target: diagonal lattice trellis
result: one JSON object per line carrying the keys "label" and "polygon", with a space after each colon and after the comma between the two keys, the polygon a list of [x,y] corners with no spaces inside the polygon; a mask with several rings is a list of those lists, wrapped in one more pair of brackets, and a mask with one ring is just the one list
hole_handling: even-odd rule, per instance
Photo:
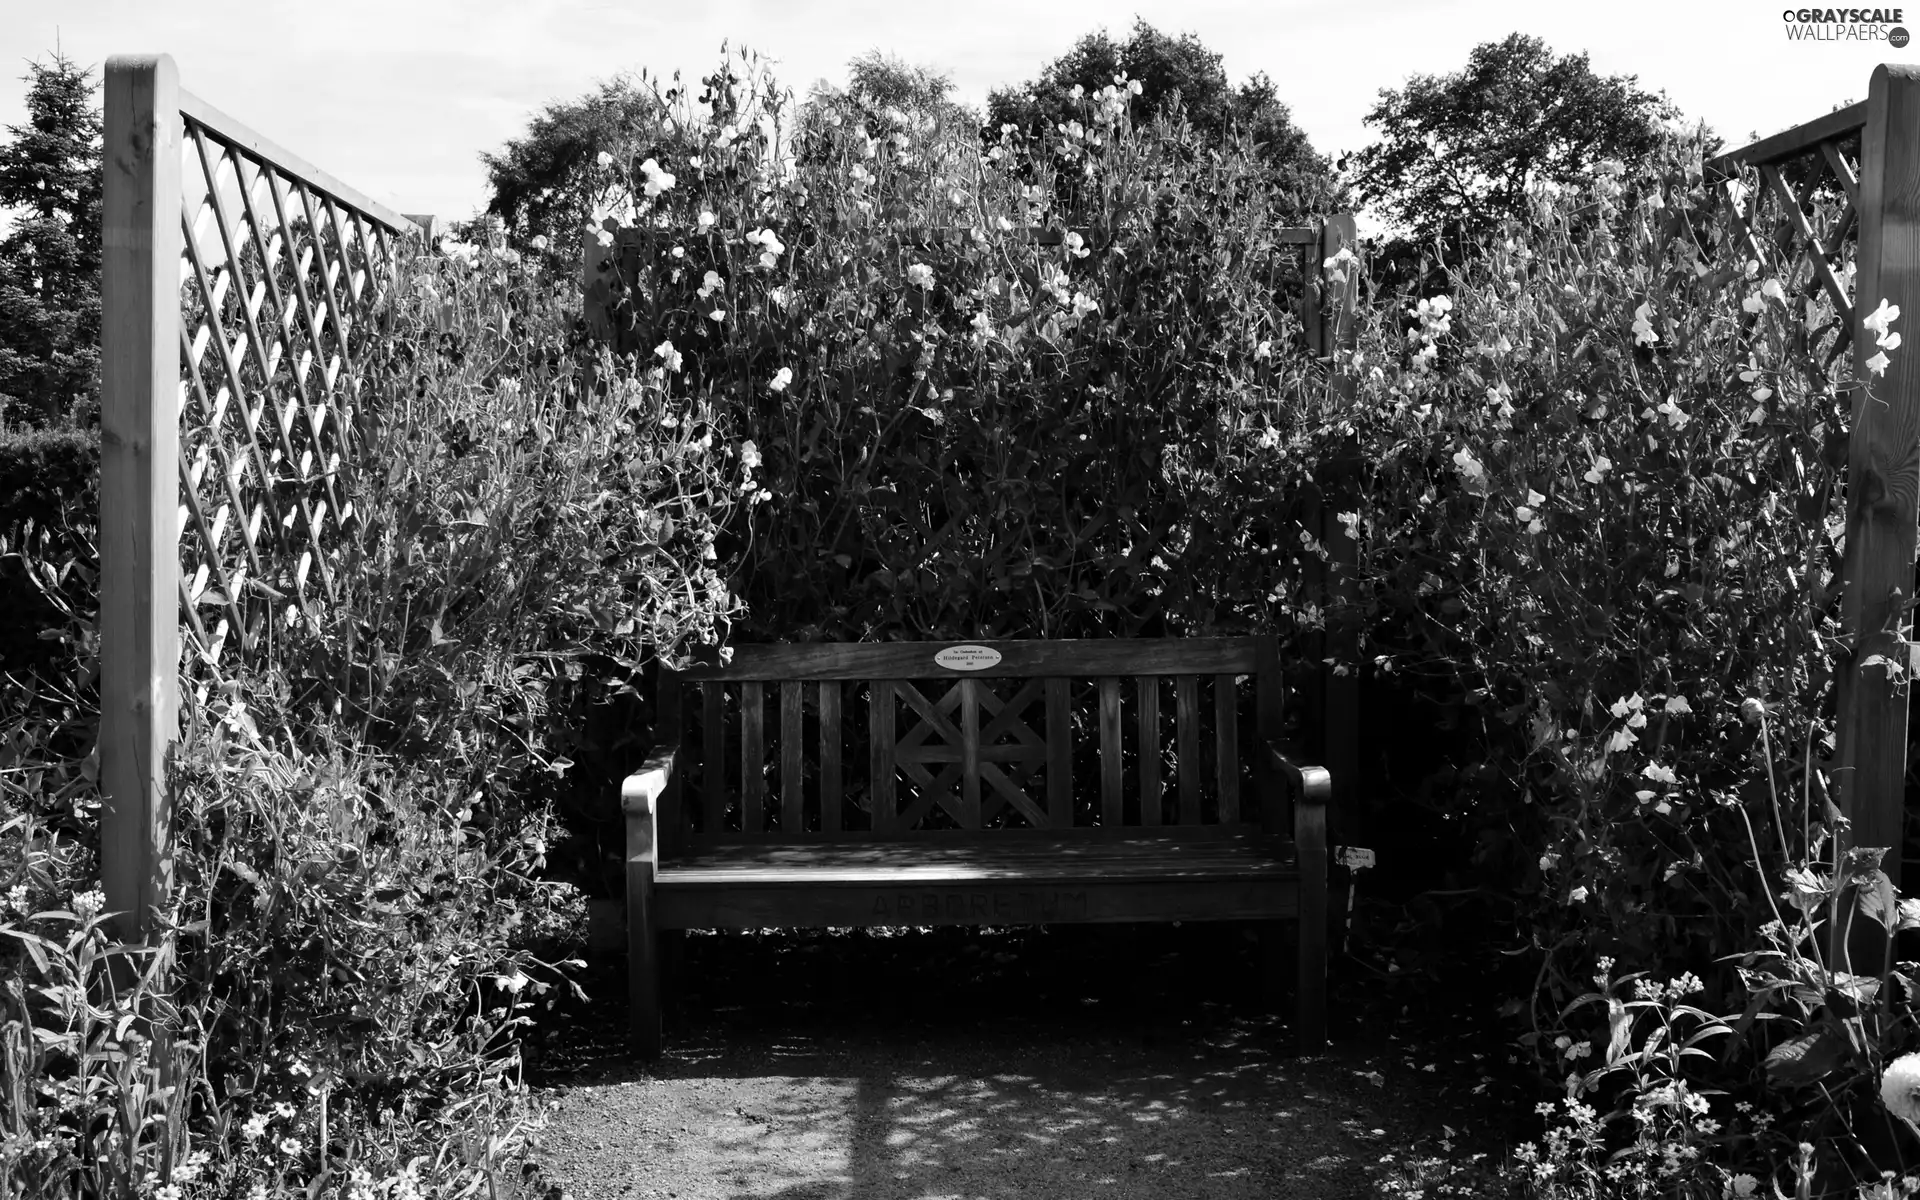
{"label": "diagonal lattice trellis", "polygon": [[[1784,309],[1756,303],[1743,315],[1744,334],[1764,319],[1790,319],[1787,338],[1822,362],[1828,376],[1809,381],[1824,389],[1844,381],[1833,376],[1852,343],[1856,318],[1854,290],[1860,223],[1859,135],[1866,118],[1865,105],[1857,105],[1794,131],[1710,162],[1709,175],[1719,177],[1735,231],[1734,257],[1755,262],[1766,277],[1777,278],[1793,303]],[[1734,177],[1743,166],[1754,170],[1751,185]]]}
{"label": "diagonal lattice trellis", "polygon": [[[1047,742],[1022,717],[1029,707],[1044,700],[1043,680],[1028,679],[1004,700],[983,680],[956,680],[934,700],[909,681],[896,681],[895,694],[920,720],[897,738],[894,761],[918,790],[896,819],[899,827],[916,828],[937,804],[965,828],[979,828],[1007,804],[1019,812],[1033,828],[1048,828],[1052,824],[1042,802],[1037,802],[1024,787],[1027,777],[1047,760]],[[977,779],[992,791],[981,794],[977,813],[957,785],[965,784],[963,750],[969,688],[977,707],[970,716],[978,727]]]}
{"label": "diagonal lattice trellis", "polygon": [[183,98],[180,437],[180,598],[189,672],[217,670],[223,661],[256,661],[271,654],[277,628],[309,620],[340,598],[340,537],[355,518],[346,490],[358,448],[355,415],[360,406],[360,369],[391,293],[398,231],[392,224],[333,194],[210,119],[210,111]]}

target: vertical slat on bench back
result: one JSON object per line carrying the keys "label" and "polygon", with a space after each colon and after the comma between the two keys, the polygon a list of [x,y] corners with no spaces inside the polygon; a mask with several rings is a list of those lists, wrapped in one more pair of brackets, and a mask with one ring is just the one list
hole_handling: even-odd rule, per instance
{"label": "vertical slat on bench back", "polygon": [[781,832],[788,834],[804,832],[806,828],[803,787],[802,682],[795,680],[787,680],[780,683]]}
{"label": "vertical slat on bench back", "polygon": [[[1263,741],[1280,737],[1282,730],[1282,696],[1276,644],[1272,638],[1265,638],[1260,646],[1256,676],[1256,736]],[[1262,748],[1256,744],[1253,757],[1260,824],[1268,833],[1283,835],[1290,833],[1291,813],[1282,811],[1281,802],[1284,792],[1283,784],[1275,775]]]}
{"label": "vertical slat on bench back", "polygon": [[1201,773],[1199,729],[1198,676],[1182,675],[1175,679],[1176,707],[1176,742],[1179,797],[1179,820],[1182,825],[1198,825],[1202,818]]}
{"label": "vertical slat on bench back", "polygon": [[818,708],[820,720],[820,830],[826,834],[838,832],[842,827],[842,773],[841,682],[833,680],[818,682]]}
{"label": "vertical slat on bench back", "polygon": [[1159,826],[1163,821],[1163,792],[1160,772],[1159,735],[1159,677],[1152,675],[1136,676],[1136,703],[1139,735],[1137,749],[1140,795],[1140,823],[1144,826]]}
{"label": "vertical slat on bench back", "polygon": [[1110,827],[1124,824],[1122,802],[1123,768],[1121,753],[1121,709],[1118,677],[1101,677],[1098,684],[1101,776],[1101,823]]}
{"label": "vertical slat on bench back", "polygon": [[704,793],[704,819],[702,829],[705,836],[716,836],[725,831],[727,800],[726,782],[724,684],[718,681],[703,682],[703,733],[702,786]]}
{"label": "vertical slat on bench back", "polygon": [[1240,757],[1238,749],[1238,703],[1236,677],[1230,674],[1214,675],[1215,701],[1216,764],[1219,823],[1236,825],[1240,820]]}
{"label": "vertical slat on bench back", "polygon": [[[660,798],[659,828],[660,850],[669,853],[676,852],[683,840],[684,818],[682,803],[683,767],[688,756],[683,749],[675,766],[669,773],[666,787]],[[662,745],[680,745],[683,735],[681,681],[678,673],[663,664],[660,668],[656,719],[659,727],[655,736]]]}
{"label": "vertical slat on bench back", "polygon": [[964,679],[959,682],[961,703],[962,763],[962,812],[957,816],[963,829],[977,829],[981,827],[981,796],[979,775],[980,753],[980,715],[979,682],[973,679]]}
{"label": "vertical slat on bench back", "polygon": [[1070,682],[1067,678],[1055,677],[1046,680],[1046,722],[1048,790],[1047,806],[1050,826],[1058,831],[1073,827],[1072,793],[1072,742]]}
{"label": "vertical slat on bench back", "polygon": [[894,788],[894,751],[895,723],[893,682],[889,680],[874,680],[871,685],[870,718],[870,744],[871,748],[870,797],[873,830],[880,833],[894,828],[895,799]]}
{"label": "vertical slat on bench back", "polygon": [[746,833],[760,833],[766,829],[764,774],[764,684],[760,681],[747,681],[742,684],[741,751],[741,832]]}

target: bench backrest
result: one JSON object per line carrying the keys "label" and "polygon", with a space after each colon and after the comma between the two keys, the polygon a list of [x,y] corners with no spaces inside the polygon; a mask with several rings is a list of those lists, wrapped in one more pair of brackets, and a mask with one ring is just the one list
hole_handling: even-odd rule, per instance
{"label": "bench backrest", "polygon": [[1178,825],[1282,828],[1264,763],[1251,742],[1279,735],[1282,692],[1273,638],[1231,638],[740,645],[726,664],[661,671],[659,733],[682,747],[661,805],[663,849],[724,842],[885,838],[950,830],[1029,829],[1058,834]]}

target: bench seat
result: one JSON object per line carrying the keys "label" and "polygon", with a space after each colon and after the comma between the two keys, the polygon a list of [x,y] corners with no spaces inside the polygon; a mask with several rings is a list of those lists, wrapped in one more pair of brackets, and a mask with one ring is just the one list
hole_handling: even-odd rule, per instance
{"label": "bench seat", "polygon": [[1197,832],[1134,833],[1124,839],[998,831],[927,838],[797,845],[785,841],[697,848],[659,865],[654,881],[655,924],[659,929],[1109,922],[1182,919],[1275,919],[1296,917],[1299,872],[1293,847],[1251,829],[1221,833],[1209,826]]}

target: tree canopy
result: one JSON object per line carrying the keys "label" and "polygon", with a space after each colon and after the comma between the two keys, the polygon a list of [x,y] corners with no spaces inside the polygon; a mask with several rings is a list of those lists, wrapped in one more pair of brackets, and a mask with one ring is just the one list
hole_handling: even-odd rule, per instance
{"label": "tree canopy", "polygon": [[1023,130],[1050,129],[1073,118],[1075,93],[1097,92],[1122,75],[1141,86],[1133,107],[1136,119],[1150,119],[1170,110],[1177,95],[1179,111],[1206,142],[1216,145],[1229,136],[1245,136],[1252,141],[1262,162],[1299,187],[1309,200],[1330,198],[1334,187],[1329,162],[1313,150],[1305,133],[1293,124],[1289,108],[1280,100],[1277,85],[1264,73],[1256,73],[1236,88],[1231,85],[1222,65],[1222,57],[1190,32],[1171,37],[1138,18],[1126,39],[1117,41],[1105,28],[1083,36],[1070,52],[1046,65],[1037,78],[1017,87],[990,91],[987,118],[991,130],[1010,124]]}
{"label": "tree canopy", "polygon": [[13,213],[12,227],[0,241],[0,418],[40,426],[97,410],[102,208],[101,113],[95,103],[93,73],[56,52],[50,63],[29,62],[26,124],[7,127],[7,140],[0,144],[0,207]]}
{"label": "tree canopy", "polygon": [[1446,75],[1415,75],[1400,89],[1382,89],[1378,102],[1363,120],[1381,135],[1347,164],[1359,197],[1420,248],[1439,243],[1453,253],[1525,211],[1527,186],[1540,180],[1564,186],[1585,177],[1600,162],[1611,159],[1630,166],[1645,159],[1658,145],[1664,123],[1680,115],[1663,93],[1644,92],[1633,75],[1597,76],[1586,53],[1555,56],[1542,39],[1515,33],[1501,41],[1477,45],[1463,70]]}

